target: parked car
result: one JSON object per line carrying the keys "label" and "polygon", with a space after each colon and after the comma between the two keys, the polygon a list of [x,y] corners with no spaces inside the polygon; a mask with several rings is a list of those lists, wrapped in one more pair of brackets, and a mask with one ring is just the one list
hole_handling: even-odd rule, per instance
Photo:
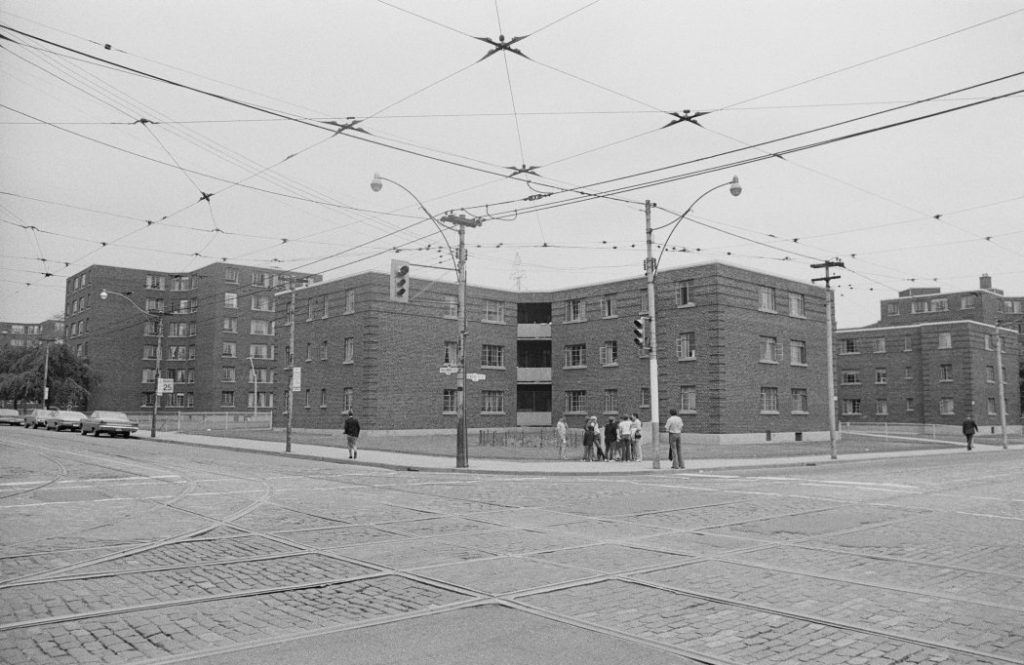
{"label": "parked car", "polygon": [[20,426],[24,424],[24,418],[14,409],[0,409],[0,424],[16,426]]}
{"label": "parked car", "polygon": [[92,434],[97,437],[103,432],[113,437],[119,435],[129,438],[138,428],[137,423],[129,419],[125,413],[112,411],[94,411],[89,415],[81,420],[80,431],[82,435]]}
{"label": "parked car", "polygon": [[60,431],[64,429],[72,430],[76,430],[80,429],[82,420],[86,417],[84,413],[78,411],[62,410],[54,410],[45,418],[45,429]]}
{"label": "parked car", "polygon": [[48,409],[35,409],[24,415],[24,426],[27,428],[31,427],[33,429],[45,426],[45,419],[52,411]]}

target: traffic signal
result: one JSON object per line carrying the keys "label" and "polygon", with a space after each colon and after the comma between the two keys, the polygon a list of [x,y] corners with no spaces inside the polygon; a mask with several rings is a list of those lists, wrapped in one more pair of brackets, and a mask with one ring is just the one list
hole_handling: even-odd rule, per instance
{"label": "traffic signal", "polygon": [[646,317],[640,317],[635,319],[633,323],[634,331],[634,343],[642,350],[646,348],[647,344],[646,321],[647,321]]}
{"label": "traffic signal", "polygon": [[409,303],[409,273],[410,267],[409,263],[397,259],[391,261],[390,280],[390,299],[396,302]]}

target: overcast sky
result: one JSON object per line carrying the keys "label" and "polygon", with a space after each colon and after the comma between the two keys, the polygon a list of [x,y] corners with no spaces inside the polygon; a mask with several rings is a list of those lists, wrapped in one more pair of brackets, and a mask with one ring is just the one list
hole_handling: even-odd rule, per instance
{"label": "overcast sky", "polygon": [[[653,200],[657,242],[665,241],[676,217],[706,191],[738,175],[744,188],[738,199],[721,188],[702,199],[671,236],[661,269],[718,260],[806,282],[823,274],[809,265],[836,257],[846,263],[837,287],[837,319],[843,328],[877,321],[879,301],[913,285],[972,290],[984,272],[1010,296],[1024,293],[1024,2],[992,0],[765,1],[489,0],[214,1],[196,2],[1,0],[0,5],[0,320],[36,322],[62,311],[65,278],[94,263],[183,273],[216,260],[323,273],[326,279],[386,268],[395,254],[421,265],[451,266],[438,231],[411,196],[389,182],[376,194],[368,186],[375,171],[406,186],[435,217],[451,211],[485,220],[469,232],[469,283],[507,289],[543,290],[640,276],[644,254],[644,200]],[[416,266],[413,277],[452,280],[451,272]]]}

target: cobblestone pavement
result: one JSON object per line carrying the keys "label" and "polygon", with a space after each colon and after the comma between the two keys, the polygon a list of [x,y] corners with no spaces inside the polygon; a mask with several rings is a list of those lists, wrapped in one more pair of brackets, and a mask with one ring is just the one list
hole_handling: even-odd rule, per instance
{"label": "cobblestone pavement", "polygon": [[[564,663],[567,649],[582,663],[623,662],[624,653],[657,663],[864,665],[1024,663],[1024,451],[950,455],[726,472],[548,477],[439,472],[406,472],[145,441],[99,440],[47,432],[8,430],[0,446],[0,663],[247,663],[263,652],[271,663],[315,657],[326,643],[347,645],[348,662],[381,662],[372,645],[386,634],[445,663],[445,655],[501,651],[507,663],[528,652],[530,663]],[[422,644],[435,630],[446,642]]]}

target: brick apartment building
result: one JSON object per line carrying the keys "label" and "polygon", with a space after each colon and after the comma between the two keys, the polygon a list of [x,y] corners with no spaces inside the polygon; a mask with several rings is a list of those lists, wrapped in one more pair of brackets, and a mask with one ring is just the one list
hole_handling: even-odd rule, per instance
{"label": "brick apartment building", "polygon": [[837,331],[837,377],[840,420],[851,422],[859,421],[958,425],[971,412],[981,427],[999,425],[997,338],[1002,340],[1002,359],[1007,425],[1020,425],[1021,403],[1018,379],[1021,362],[1021,331],[1024,324],[1024,297],[1007,297],[1001,290],[993,288],[990,276],[982,276],[977,290],[943,294],[938,288],[918,288],[901,291],[896,298],[881,301],[881,319],[871,326]]}
{"label": "brick apartment building", "polygon": [[[669,408],[680,408],[690,437],[717,442],[811,439],[828,438],[824,290],[818,287],[718,263],[660,272],[657,285],[660,411],[667,418]],[[600,418],[634,412],[649,420],[648,361],[634,344],[633,320],[647,309],[644,278],[549,292],[514,292],[468,287],[466,371],[486,378],[467,382],[466,411],[469,428],[551,425],[564,413],[571,427],[580,427],[589,413]],[[366,273],[278,294],[277,310],[284,312],[295,295],[295,364],[301,371],[301,390],[294,393],[293,427],[340,429],[345,409],[354,409],[365,429],[381,431],[454,430],[457,421],[454,364],[457,360],[458,314],[456,285],[411,279],[409,303],[391,301],[388,274]],[[275,402],[275,425],[286,420],[287,376],[283,370],[278,377],[280,399]],[[287,324],[278,327],[279,357],[286,360],[290,333]]]}
{"label": "brick apartment building", "polygon": [[64,335],[64,322],[56,319],[51,319],[38,323],[0,322],[0,347],[12,347],[23,348],[36,347],[48,341],[63,341]]}
{"label": "brick apartment building", "polygon": [[[66,280],[65,341],[76,355],[87,360],[96,377],[88,407],[133,411],[151,407],[155,396],[158,333],[162,319],[161,377],[174,379],[174,393],[161,396],[161,408],[207,411],[252,408],[254,402],[267,411],[272,407],[277,366],[275,335],[277,317],[274,294],[289,273],[234,264],[214,263],[187,273],[168,273],[99,265],[91,266]],[[318,281],[318,275],[294,274],[295,280]],[[104,300],[100,295],[103,290],[124,294],[126,298],[111,294]],[[253,393],[252,369],[256,372],[258,394]]]}

